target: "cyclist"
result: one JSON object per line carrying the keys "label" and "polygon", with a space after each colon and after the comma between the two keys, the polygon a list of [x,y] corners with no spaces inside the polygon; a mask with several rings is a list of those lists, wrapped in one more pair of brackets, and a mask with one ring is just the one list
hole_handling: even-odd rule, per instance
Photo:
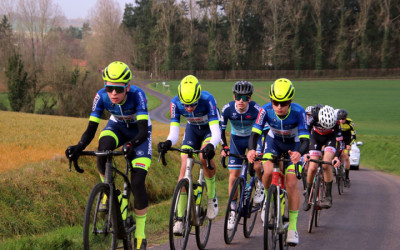
{"label": "cyclist", "polygon": [[253,162],[256,155],[256,148],[257,140],[265,124],[269,124],[270,130],[266,139],[266,147],[263,158],[267,159],[263,163],[263,169],[264,171],[262,179],[264,187],[269,188],[271,182],[273,167],[273,163],[267,160],[271,158],[271,154],[279,156],[283,153],[288,153],[293,164],[288,167],[286,171],[286,186],[288,194],[289,204],[289,224],[287,237],[286,241],[292,245],[297,245],[299,241],[297,230],[297,219],[300,200],[298,190],[294,164],[298,163],[302,155],[308,151],[309,139],[309,132],[307,128],[305,109],[296,103],[292,103],[295,92],[295,90],[290,80],[283,78],[279,78],[270,86],[269,96],[271,101],[263,106],[259,112],[257,120],[252,129],[249,141],[249,151],[247,155],[249,161]]}
{"label": "cyclist", "polygon": [[[215,178],[216,170],[214,161],[212,160],[215,154],[215,150],[221,139],[221,130],[219,121],[220,117],[214,97],[209,92],[201,90],[201,86],[197,78],[191,74],[182,79],[178,88],[178,95],[173,98],[170,105],[170,112],[171,116],[170,131],[167,140],[158,144],[158,152],[165,152],[171,148],[171,146],[176,144],[179,138],[180,116],[184,116],[187,120],[184,138],[182,144],[182,148],[196,149],[197,150],[202,149],[203,153],[199,156],[203,165],[204,173],[207,186],[208,205],[207,210],[207,217],[212,220],[218,215],[218,202],[215,187]],[[186,154],[181,154],[181,167],[179,180],[184,177],[186,166],[186,161],[188,157]],[[178,215],[183,214],[187,199],[180,199],[178,202]],[[183,229],[183,223],[177,220],[172,231],[176,234],[180,234]],[[206,159],[210,159],[213,170],[208,169]]]}
{"label": "cyclist", "polygon": [[[221,135],[223,151],[221,149],[221,156],[229,156],[229,161],[228,165],[229,173],[229,195],[236,179],[240,176],[243,159],[237,158],[229,155],[230,152],[240,155],[245,154],[252,127],[255,122],[260,109],[260,106],[255,102],[251,100],[254,88],[251,82],[245,81],[237,81],[233,87],[233,98],[234,100],[225,105],[222,109],[221,119],[222,123],[222,137]],[[264,188],[260,179],[262,175],[261,172],[261,165],[255,168],[255,169],[259,178],[257,182],[254,200],[255,203],[261,203],[264,198]],[[232,230],[235,224],[236,215],[234,211],[232,211],[228,221],[228,229]],[[230,148],[228,145],[225,132],[228,122],[230,119],[231,128]],[[235,211],[237,203],[235,199],[231,204],[231,208]]]}
{"label": "cyclist", "polygon": [[356,138],[356,136],[355,127],[353,122],[352,119],[348,118],[348,114],[346,110],[342,109],[339,109],[337,115],[337,119],[340,123],[341,130],[342,132],[344,145],[344,149],[341,154],[341,160],[344,161],[345,171],[345,187],[350,187],[350,183],[349,174],[350,166],[349,151],[351,148],[351,144],[355,142]]}
{"label": "cyclist", "polygon": [[[312,109],[312,113],[308,122],[309,129],[311,130],[311,137],[309,151],[311,159],[319,160],[322,154],[320,149],[324,148],[323,160],[333,163],[336,168],[341,164],[338,158],[340,153],[342,137],[340,127],[337,123],[337,120],[335,112],[333,108],[327,105],[323,106],[319,104]],[[330,208],[332,205],[332,189],[333,175],[332,168],[328,165],[323,164],[324,172],[324,180],[326,187],[326,196],[324,201],[322,201],[322,208]],[[318,166],[318,164],[314,162],[309,162],[307,177],[307,188],[303,205],[303,210],[308,211],[312,205],[308,201],[313,182]]]}
{"label": "cyclist", "polygon": [[[113,150],[123,145],[122,149],[126,158],[132,161],[131,181],[133,185],[132,190],[134,197],[134,201],[136,228],[134,241],[135,249],[146,249],[147,241],[145,235],[145,226],[148,203],[148,198],[145,186],[145,180],[151,161],[152,148],[151,147],[151,137],[152,127],[147,108],[147,101],[145,93],[139,88],[133,85],[128,85],[132,77],[132,72],[126,64],[120,61],[116,61],[111,63],[104,69],[102,77],[104,81],[104,88],[100,89],[95,96],[93,104],[88,126],[77,145],[68,147],[66,154],[69,159],[76,160],[80,154],[93,139],[99,124],[101,116],[104,110],[108,110],[112,114],[106,126],[99,135],[98,151],[109,150]],[[100,175],[101,181],[104,182],[106,157],[97,157],[97,165]]]}

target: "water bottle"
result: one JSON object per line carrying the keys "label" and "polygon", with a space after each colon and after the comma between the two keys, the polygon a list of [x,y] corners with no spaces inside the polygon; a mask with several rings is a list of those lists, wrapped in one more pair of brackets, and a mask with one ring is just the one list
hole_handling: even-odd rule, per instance
{"label": "water bottle", "polygon": [[121,212],[122,216],[122,219],[125,220],[127,216],[127,212],[128,204],[127,196],[124,194],[120,194],[118,197],[118,198],[120,205]]}
{"label": "water bottle", "polygon": [[200,184],[197,188],[197,192],[196,205],[199,205],[201,201],[202,187]]}

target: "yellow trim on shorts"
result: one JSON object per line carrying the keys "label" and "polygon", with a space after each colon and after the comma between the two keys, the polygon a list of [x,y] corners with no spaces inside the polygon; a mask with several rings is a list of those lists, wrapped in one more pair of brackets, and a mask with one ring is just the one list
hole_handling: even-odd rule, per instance
{"label": "yellow trim on shorts", "polygon": [[119,144],[119,142],[118,138],[114,132],[110,130],[104,130],[100,133],[99,140],[104,136],[109,136],[113,137],[116,142],[116,148]]}
{"label": "yellow trim on shorts", "polygon": [[303,138],[310,139],[310,135],[300,135],[299,138]]}
{"label": "yellow trim on shorts", "polygon": [[139,120],[148,120],[148,115],[137,115],[136,119]]}
{"label": "yellow trim on shorts", "polygon": [[[295,174],[295,166],[296,165],[292,164],[291,165],[287,167],[285,171],[285,176],[286,174]],[[267,160],[263,160],[262,163],[263,164],[270,159],[271,159],[273,154],[271,153],[267,153],[263,155],[263,158]],[[300,175],[302,171],[302,166],[303,165],[299,164],[299,171]],[[288,170],[290,170],[290,172],[288,173]]]}
{"label": "yellow trim on shorts", "polygon": [[141,157],[133,159],[131,163],[132,163],[132,167],[135,168],[143,169],[147,171],[148,171],[149,168],[151,163],[151,159],[146,157]]}
{"label": "yellow trim on shorts", "polygon": [[92,121],[96,123],[100,123],[100,120],[102,119],[92,116],[90,116],[89,121]]}
{"label": "yellow trim on shorts", "polygon": [[[181,149],[194,149],[194,148],[188,145],[182,145]],[[183,155],[188,155],[184,153],[179,154],[182,156]]]}

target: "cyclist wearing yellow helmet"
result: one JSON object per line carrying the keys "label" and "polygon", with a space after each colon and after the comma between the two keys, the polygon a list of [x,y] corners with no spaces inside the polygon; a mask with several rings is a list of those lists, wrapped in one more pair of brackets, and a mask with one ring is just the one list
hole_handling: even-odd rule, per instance
{"label": "cyclist wearing yellow helmet", "polygon": [[[145,226],[148,201],[145,185],[145,180],[151,161],[151,137],[152,127],[147,108],[147,102],[145,93],[139,88],[133,85],[129,85],[129,82],[132,78],[132,73],[128,66],[122,62],[116,61],[111,63],[104,69],[102,77],[104,81],[104,88],[98,91],[94,99],[88,126],[77,145],[68,147],[66,153],[68,158],[75,160],[79,157],[79,153],[83,151],[90,143],[94,137],[102,114],[104,110],[108,110],[112,114],[106,126],[100,134],[98,151],[113,150],[121,146],[126,158],[132,161],[133,170],[131,171],[132,189],[134,200],[136,228],[134,244],[136,249],[146,249],[147,242],[145,238]],[[98,157],[97,164],[101,179],[104,183],[105,166],[106,159],[103,157]]]}
{"label": "cyclist wearing yellow helmet", "polygon": [[[170,131],[167,140],[158,144],[158,152],[164,152],[171,148],[172,145],[176,144],[179,138],[180,116],[184,116],[187,120],[184,138],[182,144],[182,148],[189,148],[197,150],[202,149],[203,153],[200,157],[203,165],[207,188],[207,195],[210,199],[208,201],[207,217],[212,220],[217,216],[218,210],[218,202],[215,190],[215,176],[216,170],[214,161],[210,160],[213,170],[208,169],[206,159],[211,159],[214,157],[216,148],[221,139],[221,130],[219,122],[220,116],[217,107],[215,99],[209,92],[201,90],[201,86],[197,78],[191,74],[183,78],[178,88],[178,95],[173,98],[170,105],[170,112],[171,116]],[[179,180],[185,175],[187,155],[181,155],[181,168]],[[182,232],[182,221],[177,221],[174,226],[174,233],[178,233]],[[183,202],[179,201],[178,212],[183,211],[186,206]]]}
{"label": "cyclist wearing yellow helmet", "polygon": [[[253,126],[249,141],[249,151],[247,155],[250,162],[253,162],[256,155],[257,140],[262,133],[265,124],[269,124],[270,129],[266,139],[266,146],[263,158],[267,158],[263,165],[264,172],[262,178],[263,184],[267,191],[270,185],[273,168],[273,163],[267,160],[273,155],[280,156],[283,154],[288,154],[293,164],[299,163],[302,155],[308,151],[308,147],[310,135],[307,127],[306,118],[306,114],[304,108],[298,104],[292,102],[295,93],[295,89],[290,80],[283,78],[279,78],[270,86],[269,96],[272,101],[262,106],[256,122]],[[286,242],[291,245],[297,245],[299,241],[297,230],[297,219],[300,202],[300,197],[298,192],[297,181],[294,165],[290,165],[285,171],[287,188],[289,203],[289,224]],[[263,208],[262,214],[266,212]]]}

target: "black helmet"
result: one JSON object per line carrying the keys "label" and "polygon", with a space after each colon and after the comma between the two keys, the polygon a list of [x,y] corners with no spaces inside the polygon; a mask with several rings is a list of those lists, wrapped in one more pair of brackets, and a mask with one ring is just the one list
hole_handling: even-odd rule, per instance
{"label": "black helmet", "polygon": [[237,81],[234,85],[232,90],[234,94],[252,95],[253,91],[253,84],[252,86],[251,82],[245,81]]}
{"label": "black helmet", "polygon": [[348,114],[346,110],[342,109],[340,109],[339,111],[338,109],[337,115],[337,119],[339,120],[343,120],[347,118]]}

